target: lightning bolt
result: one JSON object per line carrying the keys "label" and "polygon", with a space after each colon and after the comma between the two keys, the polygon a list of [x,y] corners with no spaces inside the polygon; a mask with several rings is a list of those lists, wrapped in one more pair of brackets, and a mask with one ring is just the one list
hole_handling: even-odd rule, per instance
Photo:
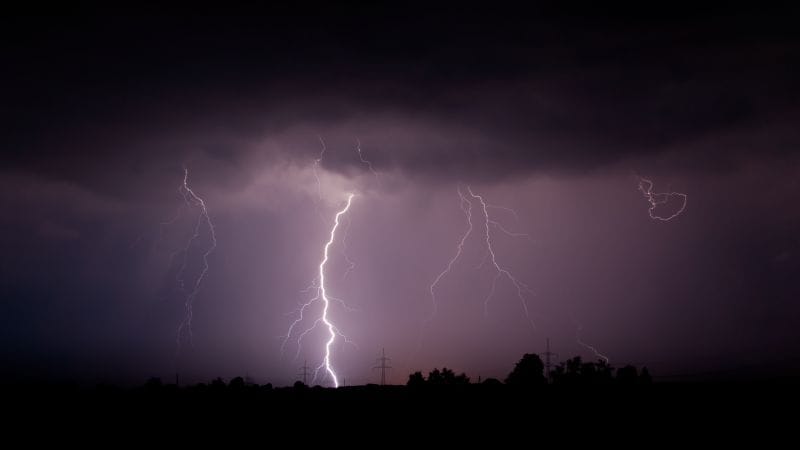
{"label": "lightning bolt", "polygon": [[519,216],[515,210],[511,208],[505,206],[490,204],[486,204],[487,209],[496,209],[501,210],[507,212],[512,215],[517,223],[519,220]]}
{"label": "lightning bolt", "polygon": [[522,308],[531,326],[535,328],[535,324],[531,318],[530,315],[525,294],[534,295],[533,291],[524,283],[517,279],[510,271],[499,264],[492,243],[490,230],[490,226],[493,222],[490,218],[487,204],[482,196],[474,193],[468,185],[467,189],[471,197],[477,200],[480,204],[484,219],[484,234],[486,246],[489,254],[489,258],[496,273],[493,279],[492,286],[484,302],[484,313],[488,315],[488,305],[495,292],[497,282],[499,278],[504,277],[508,279],[516,289]]}
{"label": "lightning bolt", "polygon": [[320,143],[321,147],[318,157],[313,160],[312,168],[312,172],[316,182],[317,192],[317,198],[314,202],[314,207],[315,211],[323,223],[327,223],[320,210],[319,207],[323,200],[322,187],[321,181],[318,170],[320,169],[327,149],[325,142],[321,135],[317,135],[318,139]]}
{"label": "lightning bolt", "polygon": [[[532,241],[528,234],[512,232],[490,216],[489,209],[503,210],[511,214],[518,220],[518,216],[515,210],[502,206],[494,205],[487,203],[483,196],[475,193],[468,185],[466,189],[470,198],[477,202],[483,219],[483,239],[486,249],[486,253],[482,261],[476,268],[482,268],[488,261],[496,273],[493,279],[491,288],[484,301],[484,313],[488,315],[488,305],[496,290],[497,281],[501,278],[506,278],[516,289],[518,298],[526,317],[533,328],[536,328],[529,311],[526,295],[535,295],[528,285],[521,281],[509,270],[499,263],[492,241],[492,227],[511,237],[522,237]],[[438,309],[438,304],[435,291],[437,286],[452,270],[454,265],[461,256],[466,242],[475,228],[472,220],[473,216],[473,202],[463,193],[460,186],[456,189],[460,200],[460,206],[466,218],[467,227],[464,233],[457,242],[455,252],[445,267],[434,279],[429,288],[433,309],[432,313],[423,323],[423,332],[428,323],[432,320]],[[594,347],[584,342],[581,338],[582,325],[575,321],[577,325],[576,335],[576,342],[583,347],[590,351],[597,357],[608,363],[610,359]],[[421,346],[421,339],[417,352]]]}
{"label": "lightning bolt", "polygon": [[504,227],[502,224],[494,220],[489,220],[489,223],[503,233],[511,237],[518,238],[523,238],[527,240],[532,243],[534,242],[531,236],[527,233],[513,232]]}
{"label": "lightning bolt", "polygon": [[[348,251],[347,239],[352,221],[348,218],[343,234],[342,241],[342,254],[348,266],[343,276],[346,279],[350,272],[354,271],[356,264],[350,257]],[[369,170],[374,176],[379,186],[380,184],[380,179],[378,173],[375,171],[371,162],[363,157],[360,140],[356,137],[356,150],[360,161],[367,166]],[[322,154],[320,154],[320,159],[322,158]]]}
{"label": "lightning bolt", "polygon": [[[535,328],[529,313],[525,293],[534,294],[527,285],[520,281],[508,270],[499,264],[491,241],[490,227],[494,227],[512,237],[524,237],[530,240],[530,236],[524,233],[515,233],[506,229],[498,222],[490,218],[488,209],[493,208],[507,210],[517,218],[516,211],[510,208],[487,204],[482,196],[475,194],[468,185],[466,188],[469,196],[479,202],[484,220],[484,241],[487,249],[487,253],[480,265],[475,268],[481,268],[487,260],[491,260],[493,268],[498,272],[493,280],[491,289],[484,302],[484,313],[488,316],[488,304],[494,293],[498,278],[505,276],[515,286],[525,314],[531,324]],[[456,243],[456,250],[442,271],[438,273],[429,287],[432,309],[431,314],[423,321],[420,332],[416,354],[421,350],[425,330],[438,312],[438,302],[436,294],[436,288],[445,277],[452,272],[454,266],[462,254],[467,241],[475,228],[472,220],[473,216],[473,204],[458,185],[456,190],[460,200],[459,205],[465,217],[467,225],[466,229]]]}
{"label": "lightning bolt", "polygon": [[374,176],[378,184],[380,184],[380,180],[377,172],[375,171],[371,162],[363,157],[360,140],[356,137],[356,144],[357,142],[356,150],[360,161],[367,166],[370,171]]}
{"label": "lightning bolt", "polygon": [[318,198],[320,202],[322,199],[322,190],[321,183],[318,172],[318,168],[321,167],[322,162],[326,151],[326,145],[324,139],[320,136],[317,137],[321,145],[321,149],[318,158],[314,159],[312,167],[312,171],[317,184]]}
{"label": "lightning bolt", "polygon": [[[178,253],[183,252],[183,262],[177,273],[176,278],[182,292],[187,293],[184,304],[185,316],[178,328],[176,338],[177,352],[180,352],[182,340],[185,333],[191,346],[193,335],[192,328],[193,310],[194,302],[199,292],[201,285],[209,270],[208,258],[217,246],[215,227],[212,222],[204,199],[199,196],[189,187],[188,178],[188,168],[184,167],[184,178],[178,189],[188,207],[194,206],[200,209],[199,215],[194,227],[192,236],[188,240],[184,248],[173,253],[171,260]],[[186,270],[188,255],[193,244],[200,236],[203,225],[208,229],[211,244],[204,252],[202,257],[203,267],[191,287],[191,291],[186,292],[184,275]],[[180,216],[180,211],[174,218],[162,223],[162,227],[174,223]]]}
{"label": "lightning bolt", "polygon": [[432,320],[438,311],[438,305],[435,292],[435,288],[444,277],[451,271],[453,266],[461,255],[466,241],[473,229],[472,218],[472,205],[462,192],[460,186],[456,188],[460,199],[460,207],[464,213],[468,226],[465,232],[460,239],[457,244],[455,253],[449,261],[445,268],[436,276],[429,288],[432,302],[432,312],[425,322],[426,324]]}
{"label": "lightning bolt", "polygon": [[341,336],[346,342],[351,343],[330,320],[329,313],[331,302],[335,301],[345,304],[342,300],[329,295],[326,286],[325,268],[329,258],[329,251],[336,239],[336,232],[340,225],[342,216],[347,213],[351,205],[354,194],[349,193],[344,207],[336,213],[329,237],[323,248],[323,257],[318,267],[318,275],[306,291],[315,290],[317,294],[311,299],[301,305],[297,319],[290,325],[280,350],[284,351],[286,343],[294,333],[295,328],[304,321],[307,309],[319,302],[323,305],[320,316],[313,322],[311,326],[300,333],[297,340],[298,356],[302,345],[302,341],[308,333],[322,325],[327,329],[329,337],[325,344],[325,355],[322,362],[316,369],[314,379],[315,381],[320,370],[324,369],[333,382],[334,387],[339,387],[339,381],[331,360],[331,348],[335,341],[337,336]]}
{"label": "lightning bolt", "polygon": [[[493,280],[491,289],[484,302],[484,314],[488,316],[488,303],[495,291],[497,280],[504,275],[515,286],[525,314],[532,327],[535,328],[535,324],[531,319],[528,309],[525,293],[533,294],[530,288],[525,284],[517,279],[511,272],[500,265],[493,248],[490,231],[491,226],[512,237],[524,237],[530,240],[530,236],[524,233],[515,233],[506,229],[498,222],[490,218],[488,209],[499,209],[509,211],[515,218],[519,218],[515,210],[506,207],[487,204],[482,196],[475,194],[468,185],[466,188],[469,196],[479,202],[484,220],[484,240],[487,250],[486,255],[476,269],[481,268],[487,260],[491,259],[492,265],[497,273]],[[427,328],[438,312],[438,301],[436,295],[436,288],[445,277],[452,272],[454,266],[462,254],[467,241],[475,228],[472,220],[473,214],[473,204],[458,185],[456,190],[459,197],[459,205],[465,217],[467,225],[466,229],[456,243],[456,248],[455,252],[441,272],[438,273],[429,287],[432,309],[431,314],[423,320],[420,330],[417,348],[411,359],[415,359],[422,347],[423,337]]]}
{"label": "lightning bolt", "polygon": [[342,279],[347,279],[348,274],[354,270],[356,266],[356,264],[349,256],[348,252],[347,239],[352,220],[348,218],[345,227],[343,231],[343,236],[341,241],[342,245],[342,253],[345,260],[348,265]]}
{"label": "lightning bolt", "polygon": [[[651,219],[663,221],[669,221],[680,215],[684,210],[687,204],[687,194],[676,192],[669,192],[659,193],[653,192],[653,183],[651,180],[641,177],[640,177],[638,188],[646,199],[650,204],[648,212]],[[659,205],[667,204],[673,197],[678,197],[682,198],[682,204],[678,210],[669,216],[659,216],[655,211]]]}
{"label": "lightning bolt", "polygon": [[607,356],[599,352],[595,347],[583,342],[581,338],[581,334],[583,327],[579,322],[577,325],[575,337],[578,344],[590,351],[598,358],[604,360],[607,365],[610,361]]}

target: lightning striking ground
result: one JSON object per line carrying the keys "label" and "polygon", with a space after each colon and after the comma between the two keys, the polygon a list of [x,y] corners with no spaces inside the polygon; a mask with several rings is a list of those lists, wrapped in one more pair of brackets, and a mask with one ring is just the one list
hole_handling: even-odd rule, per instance
{"label": "lightning striking ground", "polygon": [[347,213],[351,205],[354,194],[350,193],[347,198],[345,206],[336,213],[329,237],[323,248],[323,257],[318,267],[318,273],[313,283],[307,290],[316,289],[316,296],[300,306],[298,318],[290,325],[281,347],[283,353],[286,343],[294,333],[295,328],[305,319],[306,310],[318,302],[323,306],[319,317],[315,319],[311,326],[307,328],[299,334],[297,340],[298,356],[304,337],[322,324],[327,329],[329,337],[324,346],[324,357],[322,362],[315,371],[315,380],[320,370],[324,368],[333,383],[334,387],[339,387],[338,377],[334,369],[331,357],[332,353],[331,347],[335,342],[337,336],[342,336],[345,341],[349,342],[332,322],[329,316],[329,312],[332,301],[344,302],[328,294],[326,286],[325,268],[329,258],[329,252],[336,239],[336,232],[341,222],[341,217]]}
{"label": "lightning striking ground", "polygon": [[[184,178],[178,189],[184,199],[186,205],[198,207],[200,211],[191,236],[184,247],[172,255],[183,252],[183,262],[176,275],[176,279],[182,292],[186,294],[184,303],[185,315],[177,330],[176,343],[178,352],[180,352],[184,334],[190,345],[193,339],[192,324],[194,302],[200,290],[201,285],[209,270],[209,264],[208,259],[217,246],[216,230],[208,212],[205,200],[199,196],[189,187],[188,178],[188,169],[184,166]],[[191,285],[191,290],[186,293],[186,282],[184,275],[186,270],[188,255],[194,242],[200,237],[203,226],[207,227],[211,243],[205,250],[202,257],[203,266],[199,274]],[[174,223],[180,215],[176,215],[173,219],[163,223],[161,227]]]}
{"label": "lightning striking ground", "polygon": [[[337,302],[345,309],[349,311],[355,310],[341,299],[330,295],[325,284],[325,266],[329,258],[329,249],[337,242],[336,233],[341,224],[344,229],[341,238],[341,251],[347,266],[343,276],[344,279],[355,269],[356,264],[348,255],[348,241],[349,229],[352,223],[349,218],[343,217],[350,208],[354,194],[348,194],[346,205],[342,210],[338,211],[334,218],[329,240],[324,247],[323,259],[319,267],[319,273],[312,281],[311,285],[301,292],[315,291],[315,295],[304,303],[301,303],[296,311],[297,317],[290,325],[286,334],[282,336],[281,354],[285,354],[286,345],[292,337],[296,335],[296,349],[295,360],[299,357],[305,337],[322,324],[326,327],[330,336],[325,346],[325,356],[321,365],[317,367],[312,382],[316,380],[320,371],[324,368],[334,385],[338,387],[338,377],[334,371],[331,359],[331,347],[338,336],[342,338],[344,342],[354,345],[329,319],[328,313],[332,302]],[[315,209],[320,216],[322,222],[326,224],[331,223],[319,212],[319,205],[323,202],[322,187],[322,181],[319,173],[327,148],[326,144],[322,136],[317,136],[321,146],[319,154],[313,161],[312,172],[316,182],[317,196],[315,203]],[[310,326],[296,333],[299,326],[306,321],[311,307],[321,305],[322,309],[319,316],[312,322]],[[371,162],[363,157],[360,140],[356,139],[356,149],[360,162],[366,165],[379,183],[379,177]],[[342,225],[342,218],[347,220]]]}
{"label": "lightning striking ground", "polygon": [[[650,204],[648,212],[651,219],[663,221],[669,221],[677,217],[683,212],[686,207],[688,198],[686,194],[678,192],[669,192],[659,193],[653,192],[653,181],[642,177],[640,177],[638,188],[646,199]],[[669,216],[660,216],[655,212],[658,206],[666,204],[674,197],[678,197],[682,198],[682,203],[679,209]]]}

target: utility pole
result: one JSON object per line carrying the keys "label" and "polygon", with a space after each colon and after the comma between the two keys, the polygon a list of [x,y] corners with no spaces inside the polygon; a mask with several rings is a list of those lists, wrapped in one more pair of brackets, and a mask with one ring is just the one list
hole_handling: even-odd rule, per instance
{"label": "utility pole", "polygon": [[548,337],[546,340],[546,352],[544,352],[545,358],[546,378],[548,382],[550,382],[551,370],[551,357],[557,356],[557,354],[550,351],[550,340]]}
{"label": "utility pole", "polygon": [[387,362],[391,360],[385,356],[385,349],[382,349],[382,356],[376,360],[379,365],[372,368],[374,369],[381,369],[381,386],[385,386],[386,376],[386,369],[391,369],[391,366],[387,366]]}
{"label": "utility pole", "polygon": [[303,384],[307,386],[307,379],[308,371],[309,367],[307,366],[307,362],[308,361],[304,360],[304,364],[299,370],[303,371],[298,375],[302,375],[303,379]]}

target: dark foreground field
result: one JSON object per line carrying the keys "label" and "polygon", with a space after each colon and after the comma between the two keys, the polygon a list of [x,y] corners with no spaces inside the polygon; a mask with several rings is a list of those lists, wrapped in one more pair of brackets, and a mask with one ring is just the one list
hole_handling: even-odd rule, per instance
{"label": "dark foreground field", "polygon": [[[288,439],[299,445],[333,439],[338,443],[367,441],[377,431],[389,442],[412,442],[425,436],[464,441],[492,436],[515,440],[525,438],[529,444],[539,439],[592,440],[603,446],[637,442],[629,436],[644,433],[654,442],[671,442],[690,435],[729,441],[747,437],[768,440],[796,432],[800,394],[800,383],[794,379],[745,383],[657,383],[645,386],[543,386],[533,389],[515,389],[506,385],[472,385],[443,387],[359,386],[336,389],[298,387],[274,388],[261,386],[180,388],[170,385],[123,389],[107,387],[83,388],[64,386],[5,386],[2,391],[4,428],[12,433],[32,426],[39,431],[25,433],[28,439],[78,438],[82,439],[142,439],[153,436],[195,440],[213,436],[234,439],[257,436],[274,446],[278,439]],[[113,446],[124,442],[108,441]]]}

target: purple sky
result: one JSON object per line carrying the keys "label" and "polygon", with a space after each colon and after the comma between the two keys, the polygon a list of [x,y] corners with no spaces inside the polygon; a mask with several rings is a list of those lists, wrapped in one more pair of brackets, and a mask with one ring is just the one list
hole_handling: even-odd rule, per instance
{"label": "purple sky", "polygon": [[[303,363],[319,365],[326,335],[320,330],[307,336],[297,361],[294,338],[281,356],[281,339],[317,270],[333,217],[351,191],[357,194],[346,216],[348,256],[356,265],[347,276],[340,233],[330,251],[327,289],[355,309],[349,312],[333,302],[331,318],[354,345],[337,340],[333,347],[335,371],[349,383],[376,382],[375,360],[383,347],[392,360],[391,382],[403,383],[410,371],[446,366],[473,376],[504,378],[524,352],[543,352],[546,337],[560,357],[595,357],[576,342],[576,331],[617,365],[647,365],[655,375],[713,372],[749,366],[777,376],[800,359],[798,271],[800,267],[798,153],[800,51],[793,11],[666,11],[657,15],[635,11],[398,11],[374,9],[322,10],[312,16],[284,8],[239,17],[6,17],[0,24],[4,69],[0,91],[3,163],[0,167],[0,321],[0,376],[139,383],[150,375],[171,379],[177,369],[188,382],[246,374],[257,381],[290,384]],[[185,299],[175,280],[182,256],[170,258],[191,236],[199,209],[187,208],[176,222],[163,226],[184,203],[178,188],[186,165],[190,187],[206,201],[218,242],[194,305],[194,344],[176,356],[175,338]],[[422,333],[422,325],[433,309],[428,287],[452,257],[467,226],[457,187],[470,187],[489,202],[516,210],[490,209],[491,219],[531,239],[510,237],[491,227],[497,261],[533,290],[526,300],[535,329],[528,323],[513,285],[501,278],[485,315],[483,306],[495,275],[485,259],[479,203],[472,201],[474,230],[451,272],[437,285],[438,310]],[[670,222],[652,221],[637,176],[651,178],[657,190],[687,193],[685,212]],[[187,256],[186,280],[197,277],[209,239],[204,229]],[[328,146],[315,183],[314,162],[320,151],[319,136]],[[358,160],[357,138],[378,179]]]}

